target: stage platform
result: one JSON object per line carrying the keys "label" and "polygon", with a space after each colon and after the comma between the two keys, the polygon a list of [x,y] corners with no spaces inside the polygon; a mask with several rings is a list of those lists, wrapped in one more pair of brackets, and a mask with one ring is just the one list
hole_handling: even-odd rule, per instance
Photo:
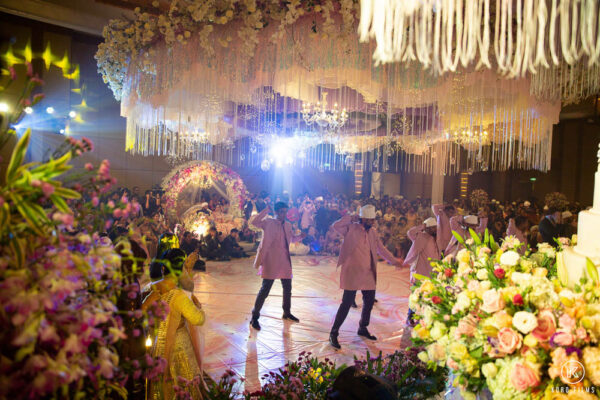
{"label": "stage platform", "polygon": [[377,342],[366,341],[356,335],[363,297],[357,293],[358,309],[351,309],[347,319],[341,329],[339,339],[342,349],[336,350],[328,344],[328,335],[343,293],[339,286],[339,270],[336,270],[337,257],[292,257],[294,276],[292,283],[292,313],[300,319],[300,324],[282,320],[282,293],[280,281],[276,282],[262,310],[260,321],[263,330],[256,332],[248,326],[254,301],[262,281],[252,266],[254,258],[239,259],[228,262],[207,262],[207,273],[195,273],[195,294],[202,303],[207,316],[207,322],[204,327],[205,337],[205,371],[216,380],[227,369],[231,369],[246,379],[245,389],[252,391],[260,389],[262,375],[285,365],[288,360],[295,360],[302,351],[310,352],[317,357],[334,359],[337,364],[353,365],[353,356],[363,357],[368,349],[373,354],[390,353],[400,347],[408,305],[409,287],[409,272],[406,268],[398,270],[383,261],[378,264],[377,302],[374,307],[369,330],[379,338]]}

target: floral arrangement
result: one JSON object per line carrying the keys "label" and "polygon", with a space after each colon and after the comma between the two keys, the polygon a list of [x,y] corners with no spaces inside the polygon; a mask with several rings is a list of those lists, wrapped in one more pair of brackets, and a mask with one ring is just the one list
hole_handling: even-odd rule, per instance
{"label": "floral arrangement", "polygon": [[[450,368],[455,377],[454,384],[460,388],[464,399],[475,399],[475,394],[488,387],[495,399],[552,399],[570,391],[568,398],[597,398],[600,384],[600,285],[597,275],[585,279],[572,290],[562,285],[553,269],[556,253],[550,245],[540,246],[537,253],[521,256],[517,251],[522,244],[513,237],[506,238],[500,248],[486,232],[483,240],[471,231],[471,237],[466,241],[455,235],[464,248],[455,257],[449,256],[440,261],[432,261],[433,271],[430,278],[420,276],[409,299],[411,309],[415,310],[419,322],[412,333],[414,343],[425,346],[419,357],[433,369],[443,366]],[[585,379],[581,375],[581,370],[573,376],[564,373],[564,365],[576,362],[585,368]]]}
{"label": "floral arrangement", "polygon": [[334,362],[327,358],[321,361],[311,355],[311,353],[302,351],[299,356],[297,361],[293,362],[288,362],[285,367],[280,368],[278,372],[271,372],[262,376],[267,380],[261,390],[251,393],[245,392],[245,399],[250,400],[263,400],[292,398],[292,394],[296,394],[303,393],[306,398],[318,400],[324,400],[328,398],[329,390],[339,374],[346,366],[344,365],[337,367]]}
{"label": "floral arrangement", "polygon": [[419,354],[423,348],[416,347],[412,347],[405,350],[399,350],[391,354],[384,356],[380,352],[378,357],[372,358],[367,350],[366,359],[359,360],[355,358],[355,366],[369,373],[384,377],[390,381],[396,384],[398,391],[398,399],[425,399],[432,398],[445,390],[448,375],[446,368],[436,368],[435,371],[430,370],[425,362],[421,361]]}
{"label": "floral arrangement", "polygon": [[[120,100],[129,65],[133,63],[147,73],[153,73],[153,64],[147,59],[155,53],[154,46],[162,45],[171,46],[175,44],[187,45],[191,40],[197,40],[199,46],[205,51],[207,58],[214,56],[215,52],[214,46],[228,47],[234,39],[233,35],[237,36],[242,44],[242,52],[251,59],[259,42],[259,33],[269,25],[278,27],[267,40],[276,43],[281,40],[286,30],[301,17],[307,15],[314,15],[313,33],[331,36],[341,30],[334,20],[334,14],[341,13],[342,33],[355,35],[356,24],[358,20],[359,4],[358,0],[314,0],[306,1],[294,0],[283,2],[279,0],[224,0],[195,0],[189,1],[171,0],[168,5],[156,0],[143,9],[139,7],[135,8],[132,19],[126,18],[111,20],[103,32],[104,42],[100,44],[96,55],[99,71],[112,90],[116,98]],[[224,25],[231,27],[231,35],[214,35],[215,27]],[[320,24],[316,25],[318,16]]]}
{"label": "floral arrangement", "polygon": [[557,192],[552,192],[545,195],[545,205],[550,208],[554,208],[560,210],[564,210],[569,204],[567,197],[563,193]]}
{"label": "floral arrangement", "polygon": [[[96,209],[99,194],[108,189],[113,182],[107,160],[98,169],[89,164],[84,172],[66,176],[71,158],[92,150],[93,144],[86,139],[68,139],[46,163],[23,163],[29,144],[31,132],[27,130],[19,139],[11,154],[0,193],[0,298],[2,330],[0,340],[3,345],[0,369],[2,373],[1,398],[80,398],[126,396],[124,387],[130,379],[138,380],[144,376],[150,378],[162,372],[164,361],[150,357],[142,359],[120,359],[119,354],[126,336],[125,317],[136,317],[143,327],[150,327],[156,318],[162,318],[166,310],[161,306],[147,313],[137,310],[131,316],[123,314],[116,306],[118,298],[137,296],[139,288],[133,286],[127,272],[122,267],[122,261],[131,252],[117,252],[110,241],[95,234],[94,223],[109,218],[101,210],[85,217],[72,213],[75,208]],[[31,73],[31,64],[25,63],[27,75],[23,96],[7,117],[9,125],[19,121],[24,108],[36,102],[36,97],[31,98],[31,87],[44,84]],[[4,144],[17,133],[9,127],[0,131],[0,143]],[[12,66],[8,75],[11,83],[17,79]],[[127,206],[115,205],[113,212]]]}
{"label": "floral arrangement", "polygon": [[234,171],[230,168],[215,162],[202,161],[200,162],[195,161],[183,165],[173,170],[163,179],[162,186],[165,192],[164,195],[166,209],[173,213],[176,211],[177,207],[178,196],[187,186],[196,182],[221,182],[225,185],[229,204],[229,214],[234,217],[241,217],[241,213],[248,197],[248,193],[241,177]]}
{"label": "floral arrangement", "polygon": [[470,199],[472,207],[477,210],[478,209],[482,207],[483,207],[489,203],[489,196],[487,192],[482,189],[476,189],[471,192]]}

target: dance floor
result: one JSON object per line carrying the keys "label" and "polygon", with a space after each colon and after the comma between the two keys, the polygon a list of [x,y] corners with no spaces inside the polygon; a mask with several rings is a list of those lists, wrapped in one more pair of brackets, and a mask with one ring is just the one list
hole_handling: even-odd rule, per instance
{"label": "dance floor", "polygon": [[339,272],[336,268],[337,257],[322,257],[306,256],[292,258],[294,275],[292,285],[292,313],[300,319],[300,324],[282,320],[282,293],[280,281],[275,283],[261,313],[260,322],[263,330],[256,332],[249,327],[250,312],[262,281],[252,266],[253,258],[249,258],[227,262],[208,262],[206,273],[195,273],[195,294],[202,303],[207,316],[207,322],[204,327],[205,337],[205,371],[216,380],[228,368],[245,378],[245,389],[252,391],[260,389],[262,375],[281,367],[289,360],[294,361],[303,350],[321,358],[327,357],[339,364],[352,364],[354,355],[362,358],[368,349],[372,354],[392,352],[400,347],[408,305],[409,285],[409,269],[398,270],[384,262],[379,262],[378,271],[377,302],[374,307],[369,330],[379,338],[376,342],[365,340],[356,335],[363,297],[357,293],[358,309],[352,309],[340,331],[339,339],[342,349],[336,350],[328,344],[329,332],[343,293],[339,288]]}

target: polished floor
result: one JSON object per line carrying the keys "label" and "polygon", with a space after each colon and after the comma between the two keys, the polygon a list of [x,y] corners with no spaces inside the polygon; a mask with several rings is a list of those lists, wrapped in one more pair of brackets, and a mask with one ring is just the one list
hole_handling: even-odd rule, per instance
{"label": "polished floor", "polygon": [[364,340],[356,335],[362,302],[361,294],[357,295],[358,309],[351,309],[349,315],[341,329],[339,340],[343,350],[336,350],[328,344],[328,334],[343,293],[339,288],[339,272],[336,268],[337,257],[292,257],[294,273],[292,295],[292,313],[302,321],[298,324],[282,320],[282,292],[280,282],[276,282],[263,308],[260,320],[262,330],[257,332],[249,328],[250,314],[261,280],[252,266],[253,259],[249,258],[227,262],[208,262],[206,273],[195,273],[195,294],[202,303],[207,316],[207,322],[204,327],[205,343],[204,357],[205,371],[216,380],[228,368],[245,378],[245,389],[252,391],[260,388],[260,380],[264,374],[283,366],[289,360],[295,360],[303,350],[321,358],[327,357],[336,361],[338,365],[345,363],[351,366],[354,356],[363,357],[368,349],[373,354],[390,353],[399,348],[408,306],[409,284],[409,273],[407,269],[397,270],[383,261],[378,264],[377,302],[374,307],[369,330],[380,339],[375,342]]}

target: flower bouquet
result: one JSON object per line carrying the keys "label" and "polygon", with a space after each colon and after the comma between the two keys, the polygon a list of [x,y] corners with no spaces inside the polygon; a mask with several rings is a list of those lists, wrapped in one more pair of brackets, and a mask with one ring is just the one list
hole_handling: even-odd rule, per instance
{"label": "flower bouquet", "polygon": [[411,309],[415,310],[418,322],[412,333],[414,343],[426,347],[419,357],[431,367],[448,366],[455,377],[453,384],[460,388],[464,398],[471,399],[487,387],[495,399],[512,399],[597,398],[600,384],[600,284],[597,276],[586,278],[573,290],[564,287],[556,275],[554,267],[556,254],[552,247],[540,246],[538,253],[521,256],[517,251],[522,244],[513,237],[506,238],[500,248],[486,232],[483,240],[473,230],[468,241],[455,234],[464,248],[455,257],[449,256],[440,261],[432,261],[433,270],[431,278],[420,276],[409,299]]}

